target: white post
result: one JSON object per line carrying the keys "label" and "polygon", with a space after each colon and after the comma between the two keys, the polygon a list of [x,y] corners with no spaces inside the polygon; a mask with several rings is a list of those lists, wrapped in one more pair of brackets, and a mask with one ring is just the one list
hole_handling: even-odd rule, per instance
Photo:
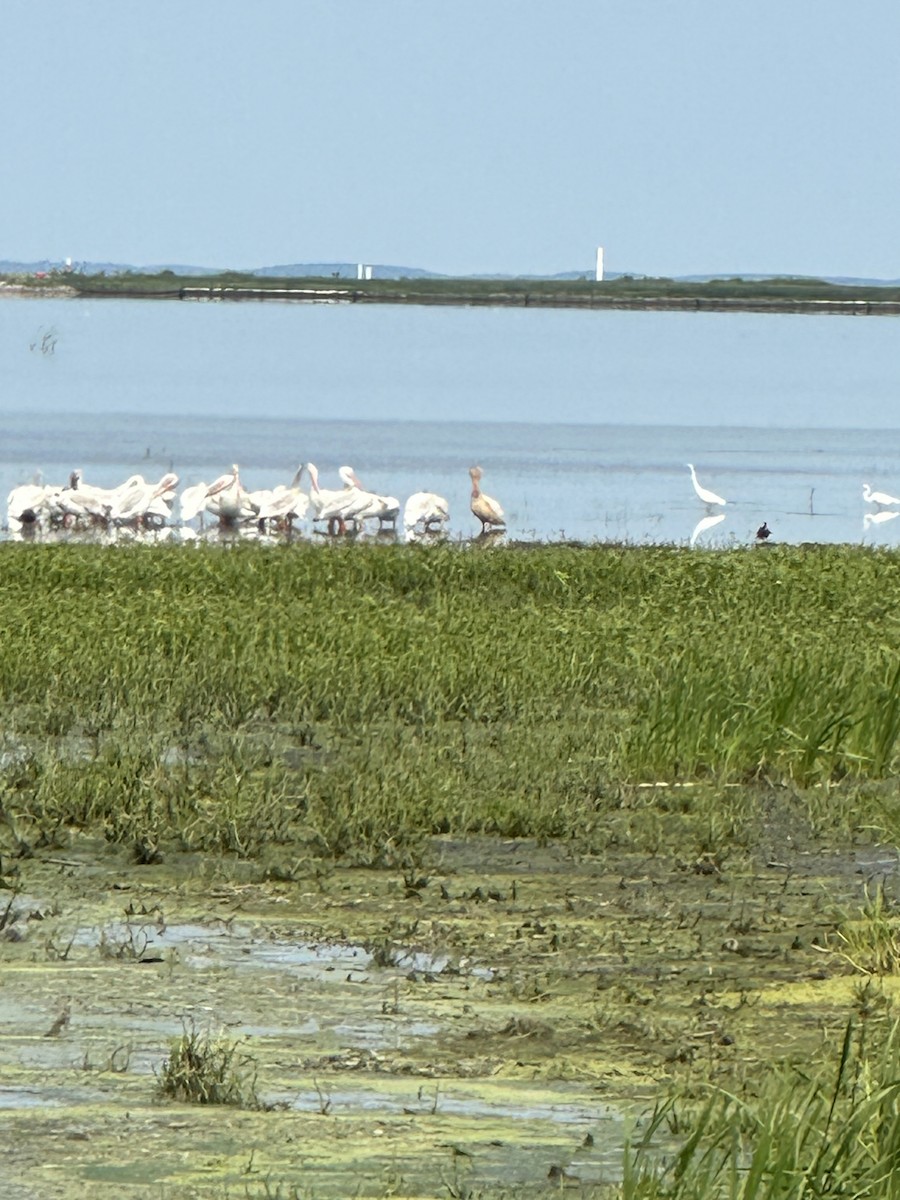
{"label": "white post", "polygon": [[604,250],[602,246],[597,247],[596,264],[596,274],[595,278],[597,282],[603,281],[604,275],[604,264],[603,260],[604,256]]}
{"label": "white post", "polygon": [[357,279],[361,281],[364,277],[364,269],[363,264],[359,263],[357,267]]}
{"label": "white post", "polygon": [[369,264],[365,268],[365,280],[372,280],[372,272],[373,268]]}

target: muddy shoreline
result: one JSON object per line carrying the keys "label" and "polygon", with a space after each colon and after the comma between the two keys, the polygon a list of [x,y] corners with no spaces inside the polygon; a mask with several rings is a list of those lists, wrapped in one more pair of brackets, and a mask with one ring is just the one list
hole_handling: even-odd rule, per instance
{"label": "muddy shoreline", "polygon": [[[8,1148],[1,1196],[75,1197],[89,1184],[96,1199],[157,1194],[224,1197],[230,1188],[311,1188],[315,1195],[445,1195],[452,1180],[495,1194],[544,1195],[562,1169],[577,1177],[586,1196],[616,1183],[628,1130],[672,1086],[740,1085],[777,1062],[813,1053],[860,1000],[862,985],[833,940],[840,914],[857,910],[874,883],[897,876],[897,853],[890,847],[835,850],[782,825],[752,859],[703,857],[684,863],[664,853],[580,855],[571,847],[492,838],[434,839],[426,865],[411,873],[312,865],[284,871],[275,865],[173,853],[154,866],[136,867],[126,855],[80,837],[66,850],[5,865],[7,890],[0,892],[0,913],[9,908],[0,946],[0,1137]],[[155,1092],[160,1065],[187,1022],[238,1040],[256,1066],[258,1091],[269,1111],[212,1108],[162,1101]]]}

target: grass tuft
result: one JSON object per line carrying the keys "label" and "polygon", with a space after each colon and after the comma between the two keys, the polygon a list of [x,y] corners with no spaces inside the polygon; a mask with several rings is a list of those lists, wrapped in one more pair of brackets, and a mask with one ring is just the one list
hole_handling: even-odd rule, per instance
{"label": "grass tuft", "polygon": [[208,1105],[226,1105],[249,1109],[259,1109],[263,1107],[256,1090],[257,1069],[254,1060],[240,1048],[242,1043],[191,1026],[172,1044],[169,1056],[164,1061],[158,1076],[158,1091],[161,1096],[178,1102]]}

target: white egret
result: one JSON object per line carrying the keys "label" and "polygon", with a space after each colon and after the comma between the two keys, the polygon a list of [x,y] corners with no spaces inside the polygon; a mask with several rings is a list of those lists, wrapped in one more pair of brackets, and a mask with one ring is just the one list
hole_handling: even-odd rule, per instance
{"label": "white egret", "polygon": [[868,483],[863,483],[863,498],[866,503],[871,503],[882,506],[900,506],[900,498],[892,496],[887,493],[879,491],[872,491]]}
{"label": "white egret", "polygon": [[687,465],[690,471],[694,489],[698,497],[708,506],[717,505],[726,505],[727,501],[722,497],[708,489],[700,485],[693,464],[689,463]]}

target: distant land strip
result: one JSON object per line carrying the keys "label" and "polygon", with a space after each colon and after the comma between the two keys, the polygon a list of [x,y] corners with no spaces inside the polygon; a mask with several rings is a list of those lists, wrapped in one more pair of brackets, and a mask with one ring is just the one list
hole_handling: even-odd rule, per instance
{"label": "distant land strip", "polygon": [[733,312],[856,315],[900,315],[900,289],[896,286],[857,286],[800,278],[749,281],[740,279],[687,283],[672,280],[623,277],[608,282],[543,280],[366,280],[349,284],[336,279],[266,279],[233,273],[215,279],[180,277],[169,271],[153,275],[56,275],[45,280],[17,279],[0,280],[0,295],[176,300],[202,302],[274,301],[300,303],[365,304],[654,311]]}
{"label": "distant land strip", "polygon": [[175,293],[179,299],[206,301],[277,300],[320,303],[409,304],[440,306],[482,306],[650,311],[692,311],[794,313],[854,315],[900,315],[900,301],[833,299],[800,299],[782,298],[656,296],[632,297],[598,294],[549,294],[541,292],[474,294],[464,292],[452,293],[432,293],[424,292],[381,294],[353,289],[273,289],[190,287]]}

